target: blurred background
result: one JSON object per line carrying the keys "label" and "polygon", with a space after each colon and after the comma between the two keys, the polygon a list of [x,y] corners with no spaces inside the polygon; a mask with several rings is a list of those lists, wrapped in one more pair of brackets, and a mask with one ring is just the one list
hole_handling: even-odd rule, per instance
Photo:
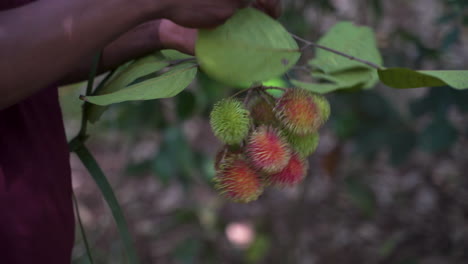
{"label": "blurred background", "polygon": [[[142,263],[180,264],[241,263],[321,264],[368,263],[423,264],[468,263],[468,164],[468,92],[444,88],[396,90],[380,85],[371,90],[327,94],[332,107],[331,119],[321,131],[321,140],[317,152],[311,157],[309,174],[303,183],[296,188],[270,189],[257,201],[247,204],[235,204],[220,198],[212,188],[214,156],[220,145],[210,130],[208,115],[214,103],[235,91],[199,74],[198,79],[185,91],[173,99],[118,104],[110,107],[98,124],[91,127],[88,145],[109,178],[124,211]],[[402,66],[417,69],[468,69],[468,0],[462,0],[288,0],[284,0],[284,13],[280,20],[288,30],[314,42],[338,21],[346,20],[374,28],[386,66]],[[79,208],[96,263],[125,263],[123,249],[112,215],[94,182],[76,156],[72,155],[73,187],[78,200]],[[68,137],[73,138],[80,126],[81,110],[78,95],[82,93],[80,85],[61,89],[61,98]],[[81,235],[77,230],[73,264],[88,263]],[[304,56],[304,63],[314,55],[312,50]]]}

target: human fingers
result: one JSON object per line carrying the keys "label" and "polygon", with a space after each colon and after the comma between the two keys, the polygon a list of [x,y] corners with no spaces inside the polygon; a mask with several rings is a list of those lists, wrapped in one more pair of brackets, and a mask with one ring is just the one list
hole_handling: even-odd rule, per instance
{"label": "human fingers", "polygon": [[257,0],[251,5],[254,7],[264,12],[274,18],[277,19],[281,14],[282,13],[281,0]]}

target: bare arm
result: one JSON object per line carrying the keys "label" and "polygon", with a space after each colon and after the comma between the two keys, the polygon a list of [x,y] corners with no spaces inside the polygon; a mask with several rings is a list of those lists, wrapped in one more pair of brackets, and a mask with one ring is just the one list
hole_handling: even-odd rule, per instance
{"label": "bare arm", "polygon": [[[194,48],[198,30],[189,28],[182,27],[166,19],[161,19],[148,22],[138,26],[129,32],[124,34],[104,48],[98,70],[99,74],[115,68],[130,60],[141,57],[161,49],[175,49],[188,54],[194,55]],[[79,65],[63,78],[59,81],[61,85],[85,80],[88,76],[92,62],[93,56],[82,60]]]}
{"label": "bare arm", "polygon": [[71,0],[67,1],[53,0],[35,2],[20,8],[0,13],[0,72],[2,76],[0,88],[0,109],[8,106],[30,95],[45,86],[56,81],[65,74],[84,57],[88,57],[97,50],[123,32],[127,31],[143,20],[144,14],[137,5],[125,0],[103,0],[99,1],[87,0]]}
{"label": "bare arm", "polygon": [[[68,74],[79,65],[83,58],[90,58],[95,53],[124,33],[146,21],[157,18],[168,18],[179,24],[191,27],[210,27],[222,23],[245,3],[239,0],[88,0],[41,0],[17,9],[0,12],[0,110],[22,100],[50,83],[56,82]],[[133,55],[132,51],[128,56]]]}

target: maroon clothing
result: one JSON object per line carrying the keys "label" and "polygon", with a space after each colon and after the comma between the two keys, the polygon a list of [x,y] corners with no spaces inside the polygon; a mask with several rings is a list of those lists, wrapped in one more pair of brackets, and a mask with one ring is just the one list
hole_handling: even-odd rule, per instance
{"label": "maroon clothing", "polygon": [[[0,264],[29,264],[36,263],[59,264],[70,263],[71,255],[74,239],[74,221],[69,156],[58,98],[57,87],[51,87],[44,89],[23,101],[6,109],[0,110]],[[21,0],[0,0],[0,10],[16,7],[31,1]]]}

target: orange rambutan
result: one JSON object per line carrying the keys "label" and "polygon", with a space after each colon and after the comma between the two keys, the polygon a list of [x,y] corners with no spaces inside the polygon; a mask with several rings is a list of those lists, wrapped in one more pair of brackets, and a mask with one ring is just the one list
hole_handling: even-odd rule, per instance
{"label": "orange rambutan", "polygon": [[219,166],[215,180],[215,187],[221,195],[230,200],[236,202],[241,202],[246,203],[257,199],[263,191],[263,185],[258,171],[252,168],[242,155],[233,155],[222,161]]}
{"label": "orange rambutan", "polygon": [[289,162],[284,169],[277,173],[272,174],[265,176],[265,181],[269,184],[280,186],[291,186],[300,183],[304,178],[307,172],[308,166],[308,162],[300,157],[297,153],[293,153]]}
{"label": "orange rambutan", "polygon": [[328,103],[324,97],[299,88],[292,89],[289,89],[284,93],[282,97],[278,99],[274,111],[278,119],[286,129],[295,134],[304,135],[317,131],[320,126],[325,122],[329,114],[329,109],[327,113],[326,110],[325,103]]}
{"label": "orange rambutan", "polygon": [[253,132],[251,134],[245,147],[246,153],[252,164],[255,168],[267,173],[275,173],[281,171],[288,163],[291,156],[291,152],[290,147],[286,140],[281,136],[279,131],[271,127],[264,126],[260,126]]}

